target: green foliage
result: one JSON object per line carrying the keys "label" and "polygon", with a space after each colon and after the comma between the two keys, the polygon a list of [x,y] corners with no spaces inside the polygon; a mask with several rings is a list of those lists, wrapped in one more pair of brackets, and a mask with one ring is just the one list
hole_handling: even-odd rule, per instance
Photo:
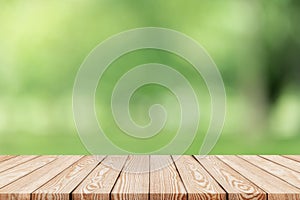
{"label": "green foliage", "polygon": [[[205,47],[216,63],[223,77],[227,94],[227,114],[223,134],[212,153],[218,154],[261,153],[292,153],[299,154],[300,130],[300,56],[300,4],[298,0],[277,1],[200,1],[196,0],[188,1],[149,1],[141,0],[127,1],[115,0],[61,1],[0,1],[0,154],[74,154],[87,153],[77,135],[72,113],[72,90],[76,73],[87,54],[100,42],[112,35],[135,27],[156,26],[174,29],[189,35]],[[200,128],[201,133],[207,129],[210,116],[210,106],[209,97],[202,80],[196,77],[190,66],[181,59],[169,53],[150,50],[144,50],[131,53],[117,60],[99,85],[96,96],[98,118],[107,118],[99,111],[109,111],[109,99],[105,98],[122,72],[138,64],[150,62],[164,63],[172,66],[189,78],[198,87],[201,110],[203,116]],[[161,102],[174,111],[170,116],[164,135],[154,139],[161,141],[160,145],[167,141],[176,127],[176,119],[178,106],[172,94],[163,88],[155,86],[142,88],[133,98],[131,104],[133,118],[139,123],[144,124],[148,122],[147,108],[154,102]],[[114,122],[108,119],[103,121],[107,128],[114,126]],[[193,145],[186,153],[194,153],[198,150]],[[201,143],[203,134],[194,142]],[[120,134],[113,140],[122,138]]]}

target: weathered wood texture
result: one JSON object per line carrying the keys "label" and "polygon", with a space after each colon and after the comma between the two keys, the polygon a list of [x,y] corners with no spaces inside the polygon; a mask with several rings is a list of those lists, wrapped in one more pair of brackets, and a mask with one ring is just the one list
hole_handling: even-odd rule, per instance
{"label": "weathered wood texture", "polygon": [[151,154],[150,159],[150,199],[158,200],[159,199],[167,199],[165,200],[172,199],[183,199],[181,200],[187,199],[187,196],[186,191],[184,185],[176,168],[171,157],[169,156],[162,156],[164,155],[156,156],[152,156]]}
{"label": "weathered wood texture", "polygon": [[0,156],[0,200],[67,200],[72,199],[76,200],[145,199],[157,200],[168,199],[180,200],[195,199],[230,199],[234,200],[243,199],[254,199],[258,200],[271,199],[285,199],[300,200],[300,156],[293,156],[263,155],[257,156],[167,156],[157,155],[145,156],[132,155],[128,156]]}

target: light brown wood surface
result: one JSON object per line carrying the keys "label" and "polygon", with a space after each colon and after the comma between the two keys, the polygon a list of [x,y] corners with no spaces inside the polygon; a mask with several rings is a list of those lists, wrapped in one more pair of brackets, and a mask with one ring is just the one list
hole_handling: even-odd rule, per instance
{"label": "light brown wood surface", "polygon": [[300,162],[300,155],[284,155],[284,157],[286,157],[290,159],[294,160],[298,162]]}
{"label": "light brown wood surface", "polygon": [[292,199],[290,200],[300,199],[300,190],[286,182],[254,165],[237,156],[218,156],[221,160],[245,177],[263,190],[268,193],[268,199],[276,200],[285,199]]}
{"label": "light brown wood surface", "polygon": [[83,156],[73,156],[66,158],[62,156],[51,162],[49,163],[44,167],[40,168],[25,176],[0,189],[0,196],[1,200],[2,198],[10,200],[19,199],[30,199],[32,193],[60,173],[71,165],[82,157]]}
{"label": "light brown wood surface", "polygon": [[72,194],[74,200],[87,200],[91,199],[108,200],[110,199],[110,193],[125,163],[127,156],[109,156],[105,158],[105,159],[90,175],[86,177],[84,181],[78,186]]}
{"label": "light brown wood surface", "polygon": [[131,155],[129,156],[0,156],[0,193],[0,200],[96,200],[131,199],[142,200],[147,199],[160,200],[165,199],[176,200],[181,199],[185,200],[192,199],[228,199],[232,200],[253,199],[261,200],[268,199],[300,200],[299,178],[300,178],[298,156],[291,156],[287,155],[281,156],[276,155],[270,156],[261,155],[257,156],[195,156]]}
{"label": "light brown wood surface", "polygon": [[184,184],[188,193],[189,199],[226,199],[226,194],[225,192],[219,185],[199,163],[191,156],[180,156],[182,157],[172,156],[175,160],[175,164],[182,178]]}
{"label": "light brown wood surface", "polygon": [[174,199],[183,200],[187,199],[187,194],[184,186],[171,157],[172,156],[160,155],[151,155],[150,158],[150,199],[156,200],[163,199],[167,200],[170,199]]}
{"label": "light brown wood surface", "polygon": [[255,165],[269,173],[287,182],[296,187],[300,188],[300,173],[294,171],[276,163],[270,161],[261,157],[257,156],[239,156],[243,159]]}
{"label": "light brown wood surface", "polygon": [[262,155],[260,156],[266,159],[276,163],[285,167],[293,170],[297,172],[300,172],[300,162],[298,162],[294,160],[278,155]]}
{"label": "light brown wood surface", "polygon": [[37,157],[38,156],[16,156],[2,162],[0,162],[0,172],[7,170],[13,167],[23,163]]}
{"label": "light brown wood surface", "polygon": [[3,161],[7,160],[11,158],[16,157],[16,156],[5,155],[1,155],[0,158],[0,162]]}
{"label": "light brown wood surface", "polygon": [[[26,175],[36,170],[50,162],[51,162],[56,159],[57,156],[45,156],[43,157],[39,157],[33,160],[31,160],[27,162],[10,169],[1,172],[0,175],[1,179],[0,180],[0,188],[1,188],[17,180],[19,180]],[[0,196],[1,194],[1,189],[0,191]]]}
{"label": "light brown wood surface", "polygon": [[135,155],[137,156],[130,155],[132,156],[129,156],[121,173],[111,193],[112,200],[133,199],[148,199],[149,191],[149,156],[143,156]]}
{"label": "light brown wood surface", "polygon": [[202,166],[209,172],[211,176],[215,178],[218,183],[222,186],[228,195],[229,200],[230,199],[267,199],[266,193],[237,172],[230,167],[226,164],[214,156],[195,156]]}
{"label": "light brown wood surface", "polygon": [[69,194],[77,187],[79,183],[81,183],[83,177],[85,177],[97,166],[104,157],[105,156],[85,156],[54,178],[33,193],[32,198],[33,200],[44,199],[61,199],[65,200],[69,199],[70,195]]}

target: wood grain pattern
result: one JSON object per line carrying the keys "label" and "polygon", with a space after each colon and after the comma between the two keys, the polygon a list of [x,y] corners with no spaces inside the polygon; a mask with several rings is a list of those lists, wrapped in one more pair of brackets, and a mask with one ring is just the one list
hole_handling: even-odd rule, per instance
{"label": "wood grain pattern", "polygon": [[251,199],[260,200],[267,199],[267,196],[265,192],[249,181],[230,167],[224,163],[214,156],[195,156],[200,163],[216,180],[226,191],[229,199]]}
{"label": "wood grain pattern", "polygon": [[1,188],[19,179],[37,169],[49,163],[56,159],[57,156],[46,156],[42,157],[39,157],[30,161],[17,166],[8,170],[1,172],[0,175],[1,179],[0,180],[0,188]]}
{"label": "wood grain pattern", "polygon": [[[156,155],[151,155],[150,158],[150,199],[157,200],[161,200],[165,199],[167,200],[172,199],[177,200],[181,199],[183,200],[187,199],[187,194],[183,184],[174,164],[172,159],[170,156]],[[157,181],[160,180],[162,181]]]}
{"label": "wood grain pattern", "polygon": [[242,156],[241,158],[255,165],[269,173],[283,180],[284,180],[294,186],[300,188],[300,173],[298,172],[296,172],[271,161],[270,161],[258,156]]}
{"label": "wood grain pattern", "polygon": [[69,200],[70,194],[83,180],[100,162],[106,156],[85,156],[50,181],[37,190],[32,194],[32,199],[35,200],[43,199],[60,200]]}
{"label": "wood grain pattern", "polygon": [[287,199],[296,200],[300,199],[300,190],[284,181],[274,176],[252,164],[236,156],[218,156],[221,160],[230,166],[242,175],[262,189],[268,193],[268,199],[270,200],[274,200]]}
{"label": "wood grain pattern", "polygon": [[0,172],[4,171],[18,165],[37,157],[38,156],[16,156],[18,157],[13,157],[9,159],[2,162],[0,162]]}
{"label": "wood grain pattern", "polygon": [[39,188],[64,170],[75,162],[79,160],[82,156],[76,156],[68,157],[60,156],[55,160],[45,165],[41,168],[36,170],[31,173],[0,189],[0,199],[13,200],[17,199],[21,199],[30,200],[30,196],[32,192],[33,192]]}
{"label": "wood grain pattern", "polygon": [[73,200],[91,200],[95,199],[100,200],[110,200],[110,193],[125,163],[127,156],[108,156],[99,166],[95,168],[91,174],[78,186],[72,194]]}
{"label": "wood grain pattern", "polygon": [[225,199],[236,200],[241,199],[300,200],[300,175],[299,171],[300,157],[295,155],[273,156],[207,156],[203,157],[197,156],[170,156],[156,155],[146,156],[131,155],[129,156],[0,156],[0,193],[0,200],[85,200],[144,199],[158,200],[167,199]]}
{"label": "wood grain pattern", "polygon": [[277,155],[261,155],[261,157],[262,157],[269,160],[286,167],[293,170],[297,172],[300,172],[300,162],[298,162],[294,160],[281,156]]}
{"label": "wood grain pattern", "polygon": [[11,158],[17,157],[15,156],[5,155],[1,155],[0,158],[0,162],[7,160]]}
{"label": "wood grain pattern", "polygon": [[134,156],[129,156],[127,161],[122,172],[121,172],[120,176],[115,185],[111,193],[111,196],[113,200],[129,199],[148,199],[149,191],[149,156],[140,156],[136,155]]}
{"label": "wood grain pattern", "polygon": [[300,155],[284,155],[284,157],[286,157],[290,159],[294,160],[298,162],[300,162]]}
{"label": "wood grain pattern", "polygon": [[187,191],[189,199],[226,199],[226,194],[225,192],[219,185],[209,174],[206,170],[202,168],[200,164],[191,156],[173,156],[174,160],[175,160],[175,164],[181,176]]}

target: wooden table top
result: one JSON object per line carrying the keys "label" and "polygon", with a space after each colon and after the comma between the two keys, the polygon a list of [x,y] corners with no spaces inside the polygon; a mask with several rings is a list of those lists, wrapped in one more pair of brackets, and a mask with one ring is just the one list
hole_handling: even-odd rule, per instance
{"label": "wooden table top", "polygon": [[277,155],[263,156],[207,156],[203,157],[197,156],[135,156],[128,156],[0,156],[0,200],[15,200],[19,199],[34,200],[43,199],[47,200],[88,199],[204,199],[300,199],[300,156],[281,156]]}

